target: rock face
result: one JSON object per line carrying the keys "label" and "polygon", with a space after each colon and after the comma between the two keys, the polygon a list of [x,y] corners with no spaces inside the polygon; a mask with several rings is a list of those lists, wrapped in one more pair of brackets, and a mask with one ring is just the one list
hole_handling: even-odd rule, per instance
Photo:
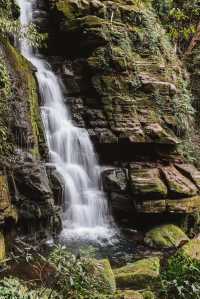
{"label": "rock face", "polygon": [[12,230],[12,225],[18,221],[18,226],[23,232],[32,232],[39,229],[43,231],[47,228],[52,231],[59,225],[59,218],[46,172],[44,163],[41,163],[41,157],[45,158],[45,143],[40,115],[38,90],[32,67],[6,39],[1,38],[0,45],[0,116],[1,114],[0,126],[0,222],[1,226],[7,230]]}
{"label": "rock face", "polygon": [[194,122],[193,117],[192,99],[188,86],[188,77],[182,65],[149,3],[142,2],[135,5],[135,1],[106,1],[48,0],[49,18],[49,41],[48,54],[57,57],[53,59],[55,70],[62,78],[66,87],[66,102],[71,108],[73,119],[77,126],[86,127],[98,153],[101,163],[106,166],[102,174],[104,187],[109,197],[115,216],[119,219],[126,218],[133,219],[135,214],[147,214],[192,213],[200,210],[199,179],[200,172],[191,164],[184,160],[180,148]]}
{"label": "rock face", "polygon": [[[46,0],[37,3],[39,10],[34,16],[34,21],[42,32],[49,31],[48,49],[44,50],[49,56],[55,71],[64,81],[66,97],[66,104],[70,107],[74,123],[78,126],[87,128],[101,162],[105,167],[102,172],[103,183],[116,219],[134,221],[137,215],[150,215],[189,214],[200,210],[200,173],[195,166],[184,159],[181,150],[185,145],[190,128],[194,125],[192,99],[188,84],[188,75],[173,48],[149,1],[116,0],[111,1],[105,0]],[[17,210],[20,222],[36,219],[36,223],[54,223],[54,226],[59,226],[60,221],[57,215],[56,204],[61,204],[61,200],[57,198],[62,191],[54,170],[50,170],[51,184],[49,184],[44,165],[40,160],[46,158],[46,149],[38,106],[39,102],[36,85],[32,68],[6,40],[2,39],[0,45],[2,61],[0,68],[0,91],[2,98],[0,108],[0,136],[1,144],[0,151],[2,174],[8,182],[8,190],[10,201],[8,210],[13,211],[13,204],[16,209],[12,216],[15,222]],[[16,18],[18,14],[16,6],[6,10],[10,18]],[[198,48],[196,48],[190,63],[198,61]],[[195,81],[191,89],[195,95]],[[7,221],[2,212],[2,223]]]}

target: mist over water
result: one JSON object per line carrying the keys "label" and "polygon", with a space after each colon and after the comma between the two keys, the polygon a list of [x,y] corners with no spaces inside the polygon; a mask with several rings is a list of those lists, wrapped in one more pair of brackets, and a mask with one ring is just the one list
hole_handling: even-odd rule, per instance
{"label": "mist over water", "polygon": [[[38,69],[36,73],[43,105],[41,110],[50,157],[50,161],[62,178],[64,188],[63,192],[65,207],[63,214],[63,229],[60,236],[61,241],[66,242],[76,240],[82,240],[98,242],[111,240],[115,233],[115,228],[102,187],[100,170],[93,147],[88,134],[84,128],[75,127],[72,122],[70,112],[66,106],[67,99],[65,99],[59,79],[52,70],[48,62],[40,58],[26,40],[22,40],[20,43],[21,54],[25,57]],[[16,0],[19,6],[21,11],[20,19],[21,25],[26,26],[32,22],[35,2],[28,0]]]}

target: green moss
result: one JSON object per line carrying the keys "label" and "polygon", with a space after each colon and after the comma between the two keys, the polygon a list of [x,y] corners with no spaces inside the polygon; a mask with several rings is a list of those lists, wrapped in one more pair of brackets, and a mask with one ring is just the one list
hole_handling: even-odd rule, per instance
{"label": "green moss", "polygon": [[141,293],[137,292],[138,291],[129,290],[125,290],[123,291],[118,291],[114,299],[144,299],[144,298]]}
{"label": "green moss", "polygon": [[128,265],[118,269],[114,270],[115,277],[116,279],[117,287],[122,288],[126,287],[130,287],[134,289],[141,288],[145,288],[152,284],[152,286],[156,283],[160,273],[160,261],[158,257],[151,257],[153,258],[149,258],[137,261],[137,262],[129,264]]}
{"label": "green moss", "polygon": [[164,248],[178,247],[181,242],[189,239],[185,233],[178,227],[172,224],[168,224],[170,225],[165,225],[157,227],[149,231],[146,235],[145,239],[145,243],[146,243],[151,246],[155,246],[159,247]]}
{"label": "green moss", "polygon": [[64,0],[60,0],[56,2],[56,7],[58,10],[58,11],[62,12],[67,19],[67,20],[71,20],[74,19],[74,12],[72,6]]}
{"label": "green moss", "polygon": [[143,293],[142,291],[143,299],[156,299],[156,295],[151,291],[144,291]]}
{"label": "green moss", "polygon": [[12,152],[12,148],[10,140],[9,132],[8,128],[9,126],[8,122],[9,106],[9,102],[11,98],[12,94],[11,80],[10,77],[8,67],[5,62],[5,57],[1,56],[0,59],[0,155],[3,156],[7,156]]}
{"label": "green moss", "polygon": [[144,196],[148,197],[151,196],[155,198],[162,198],[166,196],[167,194],[167,188],[166,186],[161,179],[158,170],[154,168],[155,169],[145,169],[145,168],[141,170],[139,169],[135,169],[131,172],[130,179],[130,184],[131,190],[134,195]]}
{"label": "green moss", "polygon": [[0,234],[0,261],[4,260],[6,256],[5,242],[3,233],[1,231]]}
{"label": "green moss", "polygon": [[113,294],[116,290],[116,284],[114,274],[111,267],[110,263],[108,259],[104,259],[97,262],[100,267],[100,275],[102,276],[102,280],[104,283],[104,288],[105,286],[104,292],[102,289],[102,293],[104,293]]}
{"label": "green moss", "polygon": [[35,142],[31,142],[35,147],[30,146],[30,151],[37,157],[39,153],[38,143],[43,141],[43,136],[42,123],[40,115],[40,111],[38,102],[37,85],[31,69],[31,65],[25,58],[20,55],[21,54],[6,41],[6,45],[5,49],[6,51],[12,66],[18,75],[21,80],[22,87],[27,97],[28,111],[27,119],[29,119],[32,126],[32,130],[34,141]]}
{"label": "green moss", "polygon": [[180,249],[180,253],[183,255],[192,259],[200,261],[200,240],[196,239],[192,239],[194,240],[191,240]]}

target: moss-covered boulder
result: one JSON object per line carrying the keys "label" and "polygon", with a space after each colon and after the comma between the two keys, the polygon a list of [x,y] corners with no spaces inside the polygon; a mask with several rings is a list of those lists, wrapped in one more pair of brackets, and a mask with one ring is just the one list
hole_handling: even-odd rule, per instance
{"label": "moss-covered boulder", "polygon": [[6,252],[5,243],[4,236],[2,232],[0,232],[0,261],[4,260],[6,256]]}
{"label": "moss-covered boulder", "polygon": [[180,253],[187,257],[191,258],[192,259],[200,261],[200,240],[196,239],[192,239],[194,240],[191,240],[180,249]]}
{"label": "moss-covered boulder", "polygon": [[156,299],[156,295],[151,291],[144,291],[143,293],[142,291],[143,298],[146,299]]}
{"label": "moss-covered boulder", "polygon": [[124,291],[118,291],[114,298],[115,299],[144,299],[143,295],[140,293],[136,291],[132,290],[126,290]]}
{"label": "moss-covered boulder", "polygon": [[167,194],[167,187],[161,179],[158,169],[154,168],[155,169],[148,168],[150,169],[141,168],[143,169],[133,168],[132,167],[130,174],[130,180],[131,190],[133,194],[133,195],[138,196],[143,199],[151,196],[156,199],[157,198],[162,198],[166,196]]}
{"label": "moss-covered boulder", "polygon": [[179,227],[172,224],[168,224],[168,225],[159,226],[154,228],[147,233],[144,240],[146,244],[153,247],[168,248],[174,247],[178,247],[182,241],[188,241],[189,239],[187,236]]}
{"label": "moss-covered boulder", "polygon": [[152,258],[143,259],[127,265],[121,268],[115,269],[114,272],[116,280],[117,286],[119,288],[130,287],[133,289],[139,289],[148,287],[149,285],[153,285],[157,282],[160,272],[160,259],[157,257],[150,257]]}
{"label": "moss-covered boulder", "polygon": [[102,293],[113,294],[115,293],[116,289],[116,283],[114,274],[111,267],[110,263],[108,259],[105,259],[97,261],[97,264],[100,271],[100,275],[104,284],[104,290],[102,290]]}

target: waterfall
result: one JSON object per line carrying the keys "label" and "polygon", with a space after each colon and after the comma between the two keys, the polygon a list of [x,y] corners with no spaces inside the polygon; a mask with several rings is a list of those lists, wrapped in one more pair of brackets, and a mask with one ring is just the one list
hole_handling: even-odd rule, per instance
{"label": "waterfall", "polygon": [[[86,239],[93,240],[108,239],[113,235],[114,231],[112,223],[112,218],[109,213],[107,201],[102,188],[100,167],[98,164],[94,150],[87,131],[83,128],[79,128],[73,125],[69,111],[66,106],[67,99],[65,99],[61,84],[59,79],[53,72],[49,63],[43,58],[35,52],[26,39],[20,41],[20,48],[22,55],[34,65],[37,71],[36,76],[38,81],[42,104],[41,111],[49,152],[51,162],[62,178],[64,187],[64,200],[66,208],[63,212],[63,229],[60,236],[62,240],[79,239]],[[35,1],[27,0],[17,0],[21,12],[20,17],[21,26],[26,26],[32,23],[35,4]]]}

